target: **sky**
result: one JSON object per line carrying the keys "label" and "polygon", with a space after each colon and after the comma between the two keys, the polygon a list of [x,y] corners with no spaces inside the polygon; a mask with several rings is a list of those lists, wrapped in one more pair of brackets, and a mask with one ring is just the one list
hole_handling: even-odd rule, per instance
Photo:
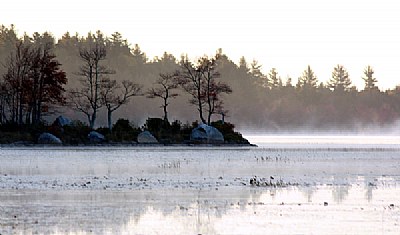
{"label": "sky", "polygon": [[284,81],[289,76],[295,82],[309,64],[320,81],[325,82],[330,79],[334,67],[339,63],[349,71],[350,78],[358,88],[363,89],[363,70],[368,65],[373,66],[380,89],[388,89],[400,84],[400,2],[395,0],[365,0],[361,1],[351,0],[260,0],[232,1],[205,0],[199,1],[177,0],[137,0],[133,1],[119,0],[108,1],[78,0],[59,1],[49,0],[5,0],[0,3],[0,24],[7,26],[14,24],[19,34],[49,31],[58,38],[68,31],[73,34],[77,32],[81,35],[86,35],[90,31],[100,30],[108,36],[117,31],[133,45],[138,44],[151,60],[155,56],[162,56],[165,50],[179,58],[181,54],[188,54],[190,58],[194,59],[204,55],[213,55],[219,47],[232,60],[238,64],[240,56],[244,56],[249,64],[255,58],[262,66],[262,71],[266,74],[271,68],[275,68]]}

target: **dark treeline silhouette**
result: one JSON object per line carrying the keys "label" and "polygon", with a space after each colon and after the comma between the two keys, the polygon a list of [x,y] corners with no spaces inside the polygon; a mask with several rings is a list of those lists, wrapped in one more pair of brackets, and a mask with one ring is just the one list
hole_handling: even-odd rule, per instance
{"label": "dark treeline silhouette", "polygon": [[[77,34],[66,33],[57,40],[49,33],[18,36],[14,27],[0,26],[0,106],[1,112],[0,123],[11,121],[18,123],[35,123],[56,111],[72,119],[80,119],[86,121],[92,126],[111,126],[111,116],[127,118],[138,125],[142,124],[148,117],[162,117],[171,121],[177,119],[189,122],[197,120],[207,123],[220,119],[224,116],[239,128],[251,128],[268,131],[284,131],[299,130],[304,128],[318,130],[360,130],[372,126],[383,126],[395,123],[400,118],[400,87],[383,91],[379,90],[372,66],[367,64],[362,78],[366,86],[360,90],[356,89],[344,65],[338,65],[332,68],[332,78],[323,78],[327,83],[321,82],[314,73],[311,65],[305,65],[305,71],[300,71],[297,79],[288,78],[282,79],[274,67],[265,75],[261,70],[261,66],[255,59],[249,64],[243,56],[236,65],[220,48],[213,57],[203,56],[193,63],[188,60],[186,54],[178,58],[166,52],[159,57],[149,59],[137,44],[131,46],[118,31],[110,36],[105,36],[99,31],[82,36]],[[196,90],[196,76],[210,77],[209,89],[200,94]],[[99,80],[108,90],[95,91]],[[171,77],[178,79],[180,83],[176,84],[168,82]],[[208,93],[208,99],[198,99]],[[198,76],[193,72],[202,72]],[[18,73],[26,74],[21,77]]]}
{"label": "dark treeline silhouette", "polygon": [[0,33],[1,42],[2,48],[0,49],[4,67],[3,74],[3,78],[0,84],[0,123],[11,122],[19,125],[26,124],[31,124],[35,125],[40,123],[43,116],[51,113],[56,104],[62,105],[66,103],[63,94],[64,90],[64,86],[67,82],[66,73],[62,71],[54,53],[54,46],[53,39],[49,34],[45,33],[41,35],[36,33],[31,37],[24,35],[24,39],[17,39],[13,28],[9,29],[2,27]]}

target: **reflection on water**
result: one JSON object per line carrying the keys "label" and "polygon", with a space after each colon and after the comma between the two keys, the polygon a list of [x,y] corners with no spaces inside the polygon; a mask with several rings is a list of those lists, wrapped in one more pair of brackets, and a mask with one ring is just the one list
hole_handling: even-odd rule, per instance
{"label": "reflection on water", "polygon": [[[34,192],[30,191],[20,192],[16,191],[0,192],[1,208],[0,226],[2,234],[17,233],[60,233],[131,234],[275,234],[342,234],[346,233],[359,234],[396,234],[400,228],[400,203],[399,198],[400,188],[378,188],[359,186],[321,186],[319,187],[297,187],[261,189],[257,188],[234,189],[226,188],[218,191],[212,190],[189,191],[185,190],[154,190],[110,192],[94,191]],[[365,195],[368,190],[372,191],[373,197],[368,199]]]}
{"label": "reflection on water", "polygon": [[[320,148],[318,144],[310,147],[294,148],[289,147],[233,148],[82,148],[28,149],[1,148],[0,156],[0,234],[157,234],[379,234],[398,234],[400,227],[400,149],[379,144],[363,147]],[[279,180],[296,185],[282,188],[249,186],[249,179],[254,177]]]}

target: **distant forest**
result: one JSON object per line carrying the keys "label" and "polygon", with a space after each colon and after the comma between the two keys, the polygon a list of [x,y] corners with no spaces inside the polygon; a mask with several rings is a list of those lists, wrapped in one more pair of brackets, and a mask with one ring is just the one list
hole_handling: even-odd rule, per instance
{"label": "distant forest", "polygon": [[[90,92],[87,78],[98,75],[103,90],[98,95],[104,97],[110,95],[112,103],[100,102],[94,106],[98,109],[96,126],[107,126],[108,111],[112,110],[113,120],[124,117],[139,126],[149,117],[165,117],[163,110],[164,105],[162,97],[155,94],[163,86],[161,81],[192,70],[184,67],[188,55],[177,58],[167,52],[158,57],[148,58],[137,44],[132,45],[118,32],[108,36],[99,31],[85,35],[65,33],[59,40],[48,33],[18,36],[14,27],[0,26],[0,125],[8,122],[31,123],[54,120],[54,116],[63,115],[71,119],[78,119],[89,124],[91,116],[83,110],[93,104],[79,102],[79,98]],[[344,64],[332,67],[332,77],[325,83],[319,81],[312,69],[312,65],[305,65],[304,71],[299,71],[299,78],[281,78],[278,71],[273,68],[266,74],[262,73],[260,64],[256,61],[248,61],[243,57],[236,64],[219,48],[212,57],[204,56],[187,64],[196,71],[202,59],[213,63],[210,75],[214,76],[218,84],[227,85],[218,98],[218,104],[211,117],[212,121],[220,120],[224,116],[225,120],[235,124],[240,129],[250,129],[269,132],[311,130],[332,131],[361,131],[368,130],[372,127],[378,128],[389,127],[398,121],[400,116],[400,87],[381,92],[376,85],[379,79],[374,77],[373,65],[366,65],[364,72],[365,87],[360,91],[354,86]],[[168,100],[168,117],[169,121],[178,120],[189,123],[200,120],[198,106],[194,100],[195,96],[188,92],[189,87],[179,84],[170,86],[171,95]]]}

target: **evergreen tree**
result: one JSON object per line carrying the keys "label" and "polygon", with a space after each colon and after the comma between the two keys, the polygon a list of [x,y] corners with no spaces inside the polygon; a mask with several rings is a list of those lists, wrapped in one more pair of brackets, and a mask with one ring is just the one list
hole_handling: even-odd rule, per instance
{"label": "evergreen tree", "polygon": [[265,88],[268,88],[269,86],[268,77],[264,75],[261,71],[261,69],[262,65],[259,65],[257,60],[253,60],[251,64],[250,72],[253,78],[254,77],[256,81],[256,83],[258,83],[261,87]]}
{"label": "evergreen tree", "polygon": [[9,58],[10,54],[15,51],[15,47],[19,41],[14,25],[11,25],[9,28],[2,25],[0,27],[0,75],[1,75],[5,74],[7,70],[6,66],[1,66],[7,63],[6,62]]}
{"label": "evergreen tree", "polygon": [[250,70],[247,64],[247,62],[244,56],[243,55],[240,59],[239,64],[239,70],[244,71],[246,72],[244,73],[248,73]]}
{"label": "evergreen tree", "polygon": [[119,55],[117,54],[124,55],[129,55],[130,53],[129,45],[126,39],[123,39],[122,35],[118,32],[114,32],[111,36],[111,38],[107,40],[106,39],[107,45],[110,49],[110,54],[114,54]]}
{"label": "evergreen tree", "polygon": [[351,81],[348,74],[347,70],[341,65],[337,65],[332,73],[332,78],[329,80],[328,85],[329,88],[339,92],[344,91],[350,91],[351,89]]}
{"label": "evergreen tree", "polygon": [[292,78],[288,76],[286,80],[285,86],[288,87],[292,87],[293,86],[292,83]]}
{"label": "evergreen tree", "polygon": [[309,64],[306,70],[305,69],[301,77],[299,77],[297,85],[298,88],[316,88],[318,80],[311,68]]}
{"label": "evergreen tree", "polygon": [[364,80],[365,84],[364,90],[367,91],[376,90],[378,89],[376,85],[377,81],[377,79],[373,77],[374,71],[372,67],[368,65],[364,70],[364,76],[366,76],[361,78]]}
{"label": "evergreen tree", "polygon": [[282,86],[282,81],[280,77],[278,75],[278,71],[277,73],[276,68],[272,68],[269,73],[268,75],[269,85],[270,88],[273,89],[280,88],[278,87]]}
{"label": "evergreen tree", "polygon": [[179,69],[179,67],[177,63],[177,59],[171,54],[166,52],[164,52],[162,57],[161,58],[157,57],[153,60],[153,65],[158,66],[158,67],[155,67],[154,66],[154,70],[156,70],[158,69],[160,73],[167,73],[170,71],[174,71]]}
{"label": "evergreen tree", "polygon": [[139,65],[144,64],[147,62],[147,58],[145,53],[141,51],[141,50],[138,44],[135,44],[133,50],[132,48],[132,53],[135,63],[135,64]]}

